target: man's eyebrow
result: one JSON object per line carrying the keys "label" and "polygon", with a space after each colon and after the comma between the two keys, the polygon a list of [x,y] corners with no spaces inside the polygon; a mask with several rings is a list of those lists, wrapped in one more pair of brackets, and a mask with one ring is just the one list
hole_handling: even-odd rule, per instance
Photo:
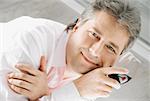
{"label": "man's eyebrow", "polygon": [[114,42],[109,42],[111,45],[117,49],[117,52],[119,50],[119,46],[113,43]]}
{"label": "man's eyebrow", "polygon": [[[116,47],[117,51],[119,50],[119,46],[112,42],[109,42],[111,46],[112,45],[115,49]],[[103,35],[103,33],[95,27],[92,28],[98,33],[98,34]]]}
{"label": "man's eyebrow", "polygon": [[99,34],[102,35],[102,32],[95,27],[92,28]]}

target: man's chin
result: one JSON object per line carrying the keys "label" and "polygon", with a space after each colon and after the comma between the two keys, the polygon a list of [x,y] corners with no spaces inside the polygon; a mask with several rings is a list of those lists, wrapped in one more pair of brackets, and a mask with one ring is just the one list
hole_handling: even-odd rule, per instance
{"label": "man's chin", "polygon": [[85,67],[85,64],[81,64],[83,65],[79,64],[81,65],[74,64],[74,66],[72,66],[72,70],[78,74],[85,74],[89,72],[95,70],[93,69],[101,68],[100,66],[96,66],[98,67],[94,66],[88,66],[86,65]]}
{"label": "man's chin", "polygon": [[80,71],[81,74],[86,74],[98,68],[101,68],[99,67],[93,67],[95,68],[91,68],[87,70]]}

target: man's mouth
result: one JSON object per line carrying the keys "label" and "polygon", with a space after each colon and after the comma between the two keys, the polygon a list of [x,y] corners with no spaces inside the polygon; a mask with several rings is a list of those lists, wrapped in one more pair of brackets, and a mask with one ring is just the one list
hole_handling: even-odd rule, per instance
{"label": "man's mouth", "polygon": [[85,61],[92,65],[93,68],[93,66],[96,67],[100,66],[87,56],[86,55],[85,53],[81,51],[81,55],[82,55]]}

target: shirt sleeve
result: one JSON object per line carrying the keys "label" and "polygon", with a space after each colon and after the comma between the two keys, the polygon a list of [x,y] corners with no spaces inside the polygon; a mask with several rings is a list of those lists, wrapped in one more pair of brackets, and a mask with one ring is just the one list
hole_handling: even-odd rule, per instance
{"label": "shirt sleeve", "polygon": [[[49,33],[43,25],[39,26],[37,26],[24,30],[17,32],[15,36],[13,37],[13,41],[9,44],[12,44],[5,47],[6,50],[2,53],[2,55],[0,63],[0,96],[1,100],[6,101],[26,101],[26,99],[25,97],[13,92],[8,86],[7,79],[7,74],[10,72],[15,71],[17,72],[16,68],[15,70],[15,65],[18,63],[28,64],[33,66],[34,68],[38,69],[40,61],[41,56],[45,56],[47,52],[48,49],[47,44],[47,39],[48,37],[50,41],[51,39],[51,44],[53,44],[53,36],[49,37],[47,33],[52,34],[54,33]],[[8,32],[6,31],[10,29],[5,28],[8,26],[4,26],[4,28],[3,33]]]}
{"label": "shirt sleeve", "polygon": [[57,90],[52,93],[52,101],[93,101],[95,100],[90,100],[82,98],[79,93],[76,87],[73,82],[71,82],[67,84],[62,87],[61,88]]}

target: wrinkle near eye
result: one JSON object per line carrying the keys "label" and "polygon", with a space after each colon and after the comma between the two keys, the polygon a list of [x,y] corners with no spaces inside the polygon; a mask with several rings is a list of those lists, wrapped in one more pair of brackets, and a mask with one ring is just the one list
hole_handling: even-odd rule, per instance
{"label": "wrinkle near eye", "polygon": [[105,46],[112,52],[110,53],[112,53],[116,54],[116,52],[113,48],[112,46],[108,45]]}
{"label": "wrinkle near eye", "polygon": [[97,41],[101,39],[100,38],[97,34],[97,33],[90,31],[88,31],[89,36],[94,39],[97,39]]}

